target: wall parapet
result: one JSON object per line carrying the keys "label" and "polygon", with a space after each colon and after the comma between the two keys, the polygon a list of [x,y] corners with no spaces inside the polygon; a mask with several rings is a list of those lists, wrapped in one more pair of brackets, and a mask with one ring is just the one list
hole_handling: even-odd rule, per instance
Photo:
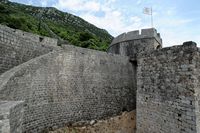
{"label": "wall parapet", "polygon": [[114,39],[107,50],[108,53],[110,53],[122,55],[132,57],[136,57],[138,53],[149,51],[162,48],[162,40],[159,33],[157,33],[157,30],[153,28],[149,28],[151,29],[142,29],[141,32],[138,30],[128,32],[120,35],[115,38]]}
{"label": "wall parapet", "polygon": [[146,58],[154,56],[160,57],[159,56],[166,54],[166,55],[170,52],[177,51],[177,53],[181,51],[181,50],[186,51],[188,51],[189,48],[191,52],[191,53],[195,51],[199,51],[200,53],[200,48],[198,48],[196,43],[192,41],[189,41],[185,42],[181,45],[177,45],[163,48],[158,50],[152,51],[148,51],[144,53],[139,53],[137,57],[138,57],[138,59],[142,58]]}
{"label": "wall parapet", "polygon": [[148,29],[142,29],[141,31],[141,35],[139,31],[139,30],[132,31],[125,33],[120,34],[120,35],[113,39],[112,44],[111,42],[110,47],[115,44],[122,42],[134,40],[138,39],[151,38],[155,38],[158,42],[158,43],[162,44],[162,39],[160,37],[160,33],[157,33],[157,30],[154,28],[150,28]]}
{"label": "wall parapet", "polygon": [[35,43],[40,43],[44,45],[47,44],[49,46],[57,46],[57,44],[58,40],[53,38],[42,36],[35,34],[27,32],[17,29],[13,29],[9,27],[2,25],[0,25],[0,34],[3,34],[3,30],[5,33],[5,35],[8,35],[8,37],[16,36],[24,39],[27,40],[31,41]]}
{"label": "wall parapet", "polygon": [[15,29],[10,28],[6,26],[0,25],[0,74],[1,74],[10,69],[29,60],[47,53],[53,50],[57,50],[61,48],[57,46],[57,39],[49,38],[50,37],[45,37],[30,33]]}

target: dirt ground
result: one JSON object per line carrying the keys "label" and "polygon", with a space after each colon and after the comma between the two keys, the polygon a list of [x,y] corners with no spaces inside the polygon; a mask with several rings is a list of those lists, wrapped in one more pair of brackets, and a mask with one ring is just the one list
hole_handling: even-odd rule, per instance
{"label": "dirt ground", "polygon": [[56,131],[49,131],[49,133],[135,133],[136,125],[136,120],[135,115],[136,117],[136,112],[134,111],[130,111],[132,112],[123,112],[121,115],[113,117],[108,119],[95,121],[95,119],[87,123],[89,124],[85,124],[78,122],[80,123],[75,123],[71,126],[70,126],[55,130]]}

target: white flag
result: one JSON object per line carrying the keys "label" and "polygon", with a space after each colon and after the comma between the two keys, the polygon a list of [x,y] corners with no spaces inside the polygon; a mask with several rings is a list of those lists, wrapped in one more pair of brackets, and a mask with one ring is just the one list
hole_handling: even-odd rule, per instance
{"label": "white flag", "polygon": [[148,15],[152,15],[152,8],[145,7],[143,11],[143,13]]}

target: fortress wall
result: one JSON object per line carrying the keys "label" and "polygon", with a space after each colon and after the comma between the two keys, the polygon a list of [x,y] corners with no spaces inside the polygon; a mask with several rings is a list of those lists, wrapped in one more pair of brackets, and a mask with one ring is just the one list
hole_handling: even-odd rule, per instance
{"label": "fortress wall", "polygon": [[[197,85],[195,86],[196,90],[195,88],[195,94],[196,102],[195,100],[196,115],[197,128],[197,132],[199,133],[200,131],[200,55],[199,53],[197,57],[196,55],[195,61],[196,63],[196,67],[195,71],[196,71],[194,75],[195,76],[197,81],[196,80]],[[200,52],[200,49],[199,50]]]}
{"label": "fortress wall", "polygon": [[120,35],[113,39],[112,44],[111,42],[109,49],[108,47],[108,52],[111,53],[117,54],[134,57],[139,53],[146,51],[154,50],[162,47],[162,40],[159,33],[157,33],[156,29],[152,28],[150,29],[142,29],[140,35],[138,30],[129,32],[128,33],[124,33]]}
{"label": "fortress wall", "polygon": [[23,112],[24,110],[23,105],[24,107],[23,101],[0,101],[0,132],[3,133],[22,133],[22,128]]}
{"label": "fortress wall", "polygon": [[198,102],[199,90],[198,86],[199,82],[196,75],[199,68],[197,64],[197,56],[199,59],[199,51],[195,44],[189,43],[185,43],[181,46],[176,46],[159,50],[153,52],[140,55],[138,63],[137,86],[137,132],[140,133],[152,132],[173,133],[183,132],[192,133],[197,133],[197,127],[199,127],[198,121],[199,117],[199,108],[197,108]]}
{"label": "fortress wall", "polygon": [[121,55],[125,56],[129,56],[133,58],[136,58],[137,54],[145,51],[155,50],[154,45],[149,45],[152,44],[158,43],[154,40],[156,39],[147,38],[145,39],[131,40],[129,41],[121,42],[111,46],[108,51],[108,53],[118,54]]}
{"label": "fortress wall", "polygon": [[76,121],[98,119],[116,115],[123,111],[128,110],[126,111],[134,110],[136,106],[136,101],[135,97],[136,85],[133,81],[133,77],[135,77],[132,64],[129,62],[129,58],[121,56],[109,54],[102,52],[69,46],[65,46],[64,50],[60,51],[61,52],[55,51],[31,60],[14,68],[0,76],[0,100],[24,100],[26,104],[24,113],[23,126],[24,131],[30,132],[41,132],[44,128],[55,127],[62,127],[67,123]]}
{"label": "fortress wall", "polygon": [[2,25],[0,25],[0,74],[20,64],[38,56],[45,54],[51,51],[56,48],[57,48],[57,40],[52,38],[44,37],[37,35],[10,28]]}

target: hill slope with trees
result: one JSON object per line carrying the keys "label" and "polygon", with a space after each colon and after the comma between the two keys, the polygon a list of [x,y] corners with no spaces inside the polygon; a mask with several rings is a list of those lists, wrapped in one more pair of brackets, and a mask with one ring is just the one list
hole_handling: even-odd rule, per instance
{"label": "hill slope with trees", "polygon": [[6,25],[12,28],[18,29],[37,34],[50,37],[59,39],[59,41],[63,41],[66,40],[70,43],[74,45],[86,48],[94,49],[98,50],[105,51],[113,38],[106,30],[102,29],[99,28],[89,23],[81,18],[76,16],[69,13],[64,12],[60,11],[55,8],[51,7],[38,7],[27,5],[11,2],[7,0],[1,0],[0,3],[0,24]]}

